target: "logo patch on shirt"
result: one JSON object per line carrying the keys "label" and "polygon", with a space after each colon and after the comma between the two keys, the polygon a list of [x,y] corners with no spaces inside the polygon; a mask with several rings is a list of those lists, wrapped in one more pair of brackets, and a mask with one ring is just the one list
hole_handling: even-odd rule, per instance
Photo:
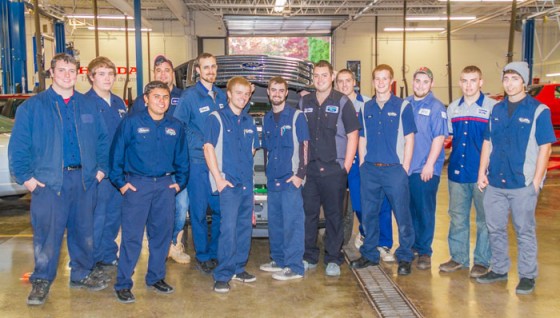
{"label": "logo patch on shirt", "polygon": [[389,112],[386,114],[390,117],[396,117],[397,115],[397,113],[395,112]]}
{"label": "logo patch on shirt", "polygon": [[206,106],[199,108],[199,112],[202,113],[206,112],[210,110],[210,107],[209,106]]}
{"label": "logo patch on shirt", "polygon": [[175,136],[176,134],[176,133],[175,129],[171,128],[166,128],[165,131],[166,135]]}
{"label": "logo patch on shirt", "polygon": [[447,119],[447,112],[443,111],[441,113],[441,117],[445,119]]}
{"label": "logo patch on shirt", "polygon": [[313,112],[313,108],[304,108],[304,113],[309,113]]}
{"label": "logo patch on shirt", "polygon": [[329,113],[338,113],[339,109],[339,107],[338,106],[334,106],[330,105],[332,106],[327,106],[326,108],[326,112]]}
{"label": "logo patch on shirt", "polygon": [[220,109],[224,108],[224,104],[221,104],[220,102],[219,107]]}
{"label": "logo patch on shirt", "polygon": [[478,108],[477,110],[477,114],[479,115],[483,115],[485,116],[489,114],[489,111],[486,109],[482,108]]}
{"label": "logo patch on shirt", "polygon": [[139,127],[137,130],[138,133],[141,134],[145,134],[150,132],[150,128],[146,127]]}
{"label": "logo patch on shirt", "polygon": [[244,135],[251,134],[252,134],[255,132],[251,129],[244,129]]}
{"label": "logo patch on shirt", "polygon": [[127,111],[123,109],[119,109],[118,111],[120,118],[123,118],[125,116]]}
{"label": "logo patch on shirt", "polygon": [[520,123],[530,124],[531,123],[530,119],[526,118],[524,118],[520,117],[519,120]]}
{"label": "logo patch on shirt", "polygon": [[423,108],[419,110],[419,114],[421,115],[428,116],[430,115],[431,111],[430,109]]}
{"label": "logo patch on shirt", "polygon": [[179,98],[175,98],[177,97],[173,98],[172,97],[170,104],[173,105],[177,105],[179,100]]}
{"label": "logo patch on shirt", "polygon": [[280,131],[281,133],[281,135],[282,137],[287,130],[291,130],[293,128],[289,125],[284,125],[285,126],[282,126]]}

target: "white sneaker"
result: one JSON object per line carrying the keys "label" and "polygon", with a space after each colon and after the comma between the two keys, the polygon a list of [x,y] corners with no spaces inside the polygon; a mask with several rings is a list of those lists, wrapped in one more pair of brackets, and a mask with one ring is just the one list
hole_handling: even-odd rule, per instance
{"label": "white sneaker", "polygon": [[279,267],[275,261],[271,261],[271,262],[260,265],[259,269],[262,271],[269,272],[281,272],[283,271],[282,267]]}
{"label": "white sneaker", "polygon": [[393,254],[391,254],[391,250],[387,247],[382,246],[378,246],[377,248],[380,254],[381,259],[385,262],[395,262],[395,258]]}
{"label": "white sneaker", "polygon": [[293,272],[292,271],[290,268],[287,267],[283,269],[278,273],[274,273],[272,276],[272,278],[277,280],[284,281],[298,279],[303,278],[303,276]]}
{"label": "white sneaker", "polygon": [[317,266],[317,264],[310,263],[305,260],[303,260],[304,270],[305,271],[311,270],[316,268]]}
{"label": "white sneaker", "polygon": [[327,276],[340,276],[340,267],[338,264],[334,263],[328,263],[325,272]]}
{"label": "white sneaker", "polygon": [[356,234],[354,242],[355,247],[359,250],[362,245],[363,245],[364,237],[359,233],[357,234]]}

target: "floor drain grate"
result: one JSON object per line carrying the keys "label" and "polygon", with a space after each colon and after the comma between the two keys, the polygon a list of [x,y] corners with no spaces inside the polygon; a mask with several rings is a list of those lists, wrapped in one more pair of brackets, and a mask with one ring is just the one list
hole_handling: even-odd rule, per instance
{"label": "floor drain grate", "polygon": [[[363,269],[352,270],[366,293],[370,302],[380,317],[424,317],[420,313],[402,291],[384,271],[380,266],[374,266]],[[354,259],[360,256],[354,248],[345,247],[344,251],[348,259]]]}

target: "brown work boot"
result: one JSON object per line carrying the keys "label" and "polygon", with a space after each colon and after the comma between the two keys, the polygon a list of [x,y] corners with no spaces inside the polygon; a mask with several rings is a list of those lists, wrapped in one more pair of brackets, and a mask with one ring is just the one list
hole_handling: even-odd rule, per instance
{"label": "brown work boot", "polygon": [[418,260],[416,266],[417,269],[422,270],[426,270],[431,268],[431,257],[428,255],[419,255]]}
{"label": "brown work boot", "polygon": [[476,278],[480,277],[488,272],[488,268],[482,265],[476,264],[471,268],[470,275],[471,278]]}
{"label": "brown work boot", "polygon": [[177,236],[177,243],[175,244],[172,243],[169,249],[168,259],[169,258],[171,258],[176,262],[180,264],[186,264],[190,263],[190,256],[184,252],[184,247],[182,243],[182,241],[183,231],[180,231]]}
{"label": "brown work boot", "polygon": [[439,269],[442,272],[446,272],[448,273],[463,269],[463,265],[457,262],[452,259],[451,258],[448,262],[440,264]]}

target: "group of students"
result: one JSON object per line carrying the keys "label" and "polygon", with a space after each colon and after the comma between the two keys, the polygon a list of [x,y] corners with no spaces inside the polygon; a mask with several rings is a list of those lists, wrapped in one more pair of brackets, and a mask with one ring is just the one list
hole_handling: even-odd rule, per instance
{"label": "group of students", "polygon": [[[271,261],[259,267],[278,280],[298,279],[318,266],[320,253],[317,241],[319,215],[322,206],[326,221],[324,264],[326,276],[339,276],[343,257],[343,204],[347,186],[360,224],[360,257],[349,265],[357,269],[379,264],[379,260],[398,261],[398,275],[408,275],[416,252],[418,269],[430,269],[435,218],[435,201],[444,158],[443,141],[449,132],[455,133],[449,167],[451,224],[449,236],[451,260],[439,267],[445,273],[469,267],[469,217],[472,198],[477,209],[477,246],[471,275],[483,283],[507,279],[509,260],[507,252],[507,221],[510,208],[518,235],[520,255],[520,293],[532,292],[536,275],[536,244],[534,214],[537,194],[543,183],[551,143],[555,141],[548,108],[525,94],[528,72],[527,63],[515,62],[504,67],[503,82],[508,97],[492,109],[494,102],[480,92],[483,74],[473,65],[462,70],[460,83],[464,96],[447,108],[432,95],[433,73],[423,66],[413,74],[414,95],[403,101],[392,93],[393,69],[382,63],[371,72],[376,93],[372,100],[354,92],[355,75],[347,69],[335,74],[330,62],[316,62],[313,73],[314,91],[300,98],[299,105],[287,105],[288,84],[281,76],[270,79],[267,91],[273,109],[264,116],[261,141],[248,107],[253,86],[242,76],[229,79],[225,93],[214,84],[218,68],[215,56],[204,52],[196,60],[197,83],[183,92],[174,86],[173,63],[162,55],[154,60],[155,81],[150,82],[128,112],[122,100],[110,92],[116,75],[114,63],[102,56],[90,61],[87,76],[93,88],[84,95],[74,90],[78,65],[73,57],[63,53],[55,55],[51,62],[52,86],[19,106],[8,151],[12,176],[32,193],[31,210],[35,264],[27,304],[43,305],[56,274],[63,235],[66,229],[71,272],[70,287],[98,291],[108,287],[107,267],[118,267],[114,291],[119,302],[134,303],[132,276],[141,251],[144,228],[148,236],[149,256],[145,284],[159,293],[171,293],[174,289],[165,280],[167,256],[181,263],[191,262],[181,243],[186,213],[190,213],[197,269],[214,276],[214,292],[229,293],[231,279],[249,284],[257,278],[245,270],[251,243],[253,199],[253,156],[257,148],[266,149],[270,251]],[[391,209],[398,223],[399,246],[392,256]],[[115,241],[120,227],[122,235],[119,253]],[[213,211],[211,228],[207,223],[207,209]],[[485,217],[483,208],[494,211]]]}

